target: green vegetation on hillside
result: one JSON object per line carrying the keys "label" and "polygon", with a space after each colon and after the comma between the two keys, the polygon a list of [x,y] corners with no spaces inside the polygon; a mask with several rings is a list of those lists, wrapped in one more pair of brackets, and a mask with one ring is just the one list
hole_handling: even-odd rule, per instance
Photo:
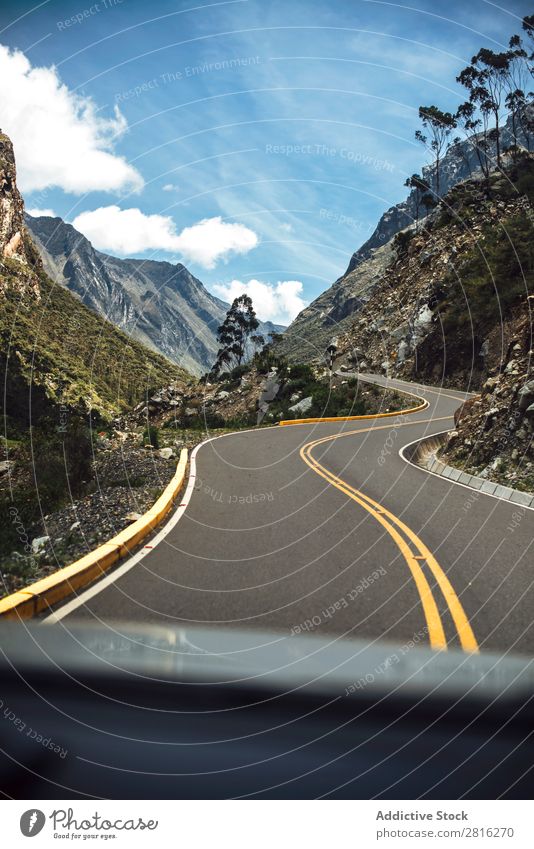
{"label": "green vegetation on hillside", "polygon": [[[301,418],[357,416],[388,409],[402,409],[406,401],[395,392],[386,392],[372,385],[359,386],[357,378],[328,374],[324,369],[315,369],[307,364],[288,364],[286,360],[275,356],[267,345],[262,352],[257,354],[250,365],[238,367],[220,377],[220,391],[234,392],[241,380],[254,371],[262,375],[267,375],[267,362],[272,370],[273,378],[265,383],[266,393],[259,393],[258,406],[232,420],[225,420],[207,409],[203,415],[208,426],[219,427],[223,424],[238,427],[248,427],[256,425],[263,398],[267,403],[262,420],[263,424],[273,424],[282,419],[288,420]],[[291,409],[304,399],[312,399],[303,409]],[[197,421],[204,422],[203,418],[197,417]]]}
{"label": "green vegetation on hillside", "polygon": [[534,227],[526,212],[504,220],[498,226],[489,225],[484,228],[478,245],[469,252],[462,265],[459,279],[451,276],[448,281],[448,295],[441,309],[445,329],[473,325],[477,333],[509,314],[511,308],[523,297],[534,291]]}
{"label": "green vegetation on hillside", "polygon": [[59,405],[85,413],[90,411],[97,419],[107,420],[133,405],[154,389],[169,381],[188,377],[184,371],[131,338],[87,308],[65,289],[52,283],[46,275],[39,272],[40,302],[30,295],[20,296],[18,287],[29,271],[14,260],[5,260],[0,272],[0,281],[8,283],[0,315],[0,344],[2,363],[9,387],[10,406],[5,411],[6,415],[27,424],[27,396],[29,386],[40,407]]}
{"label": "green vegetation on hillside", "polygon": [[29,581],[36,575],[37,563],[29,544],[43,516],[90,492],[95,485],[93,464],[96,430],[103,428],[118,414],[129,409],[161,386],[174,380],[190,380],[186,372],[136,341],[86,307],[68,291],[53,283],[44,273],[31,240],[25,237],[25,252],[30,264],[5,257],[0,265],[0,351],[6,402],[3,411],[3,437],[0,444],[0,461],[7,462],[8,470],[0,479],[0,519],[3,529],[0,545],[1,571],[4,576]]}

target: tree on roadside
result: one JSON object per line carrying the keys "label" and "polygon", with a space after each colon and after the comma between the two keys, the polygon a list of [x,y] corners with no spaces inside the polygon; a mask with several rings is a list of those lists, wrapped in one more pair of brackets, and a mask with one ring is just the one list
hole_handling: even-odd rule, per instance
{"label": "tree on roadside", "polygon": [[256,345],[261,345],[264,341],[262,336],[255,333],[259,325],[251,298],[246,293],[234,299],[224,321],[217,330],[217,339],[220,345],[216,360],[211,372],[216,375],[225,367],[232,365],[237,366],[241,365],[245,356],[248,342],[252,342]]}
{"label": "tree on roadside", "polygon": [[440,166],[442,157],[447,147],[449,137],[452,131],[456,126],[456,117],[449,112],[444,112],[435,106],[419,107],[419,117],[422,122],[424,128],[429,135],[425,135],[420,129],[415,132],[415,138],[426,147],[429,145],[434,154],[435,190],[436,199],[440,197]]}

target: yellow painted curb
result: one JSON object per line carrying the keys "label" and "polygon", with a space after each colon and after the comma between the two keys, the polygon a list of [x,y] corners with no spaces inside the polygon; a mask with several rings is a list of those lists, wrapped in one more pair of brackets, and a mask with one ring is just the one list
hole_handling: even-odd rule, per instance
{"label": "yellow painted curb", "polygon": [[[327,422],[354,421],[396,416],[418,412],[427,408],[429,405],[428,401],[415,394],[394,387],[394,391],[412,398],[414,398],[422,402],[417,406],[393,412],[387,412],[383,413],[336,417],[318,417],[283,420],[279,421],[279,426],[286,426]],[[379,386],[383,384],[373,384]]]}
{"label": "yellow painted curb", "polygon": [[141,541],[158,525],[170,510],[183,484],[187,462],[187,449],[182,449],[176,471],[172,479],[154,505],[140,518],[96,549],[71,564],[44,578],[0,600],[0,616],[6,619],[28,619],[67,597],[77,590],[83,588],[101,576],[115,563],[132,552]]}

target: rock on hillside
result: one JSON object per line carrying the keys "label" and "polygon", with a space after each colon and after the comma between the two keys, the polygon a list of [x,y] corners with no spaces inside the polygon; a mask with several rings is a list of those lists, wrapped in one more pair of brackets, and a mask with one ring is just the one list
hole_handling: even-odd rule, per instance
{"label": "rock on hillside", "polygon": [[[194,374],[205,372],[213,365],[218,349],[216,333],[226,314],[229,305],[209,293],[200,280],[194,277],[184,265],[160,261],[116,258],[96,250],[89,241],[71,225],[58,218],[27,216],[27,224],[41,254],[46,271],[53,280],[66,288],[97,314],[107,319],[131,336]],[[258,331],[264,335],[284,329],[268,322],[262,324]]]}

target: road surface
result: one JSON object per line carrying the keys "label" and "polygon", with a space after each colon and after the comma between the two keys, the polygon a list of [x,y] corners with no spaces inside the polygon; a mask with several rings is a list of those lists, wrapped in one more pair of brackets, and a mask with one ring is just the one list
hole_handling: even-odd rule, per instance
{"label": "road surface", "polygon": [[459,646],[468,651],[491,650],[534,653],[532,547],[534,512],[443,479],[415,467],[398,455],[402,447],[425,436],[453,428],[452,415],[467,394],[389,380],[389,385],[423,394],[430,406],[421,412],[399,417],[257,429],[219,437],[202,445],[196,455],[194,487],[189,501],[142,552],[92,587],[58,609],[52,619],[143,622],[271,629],[283,634],[310,633],[441,647]]}

